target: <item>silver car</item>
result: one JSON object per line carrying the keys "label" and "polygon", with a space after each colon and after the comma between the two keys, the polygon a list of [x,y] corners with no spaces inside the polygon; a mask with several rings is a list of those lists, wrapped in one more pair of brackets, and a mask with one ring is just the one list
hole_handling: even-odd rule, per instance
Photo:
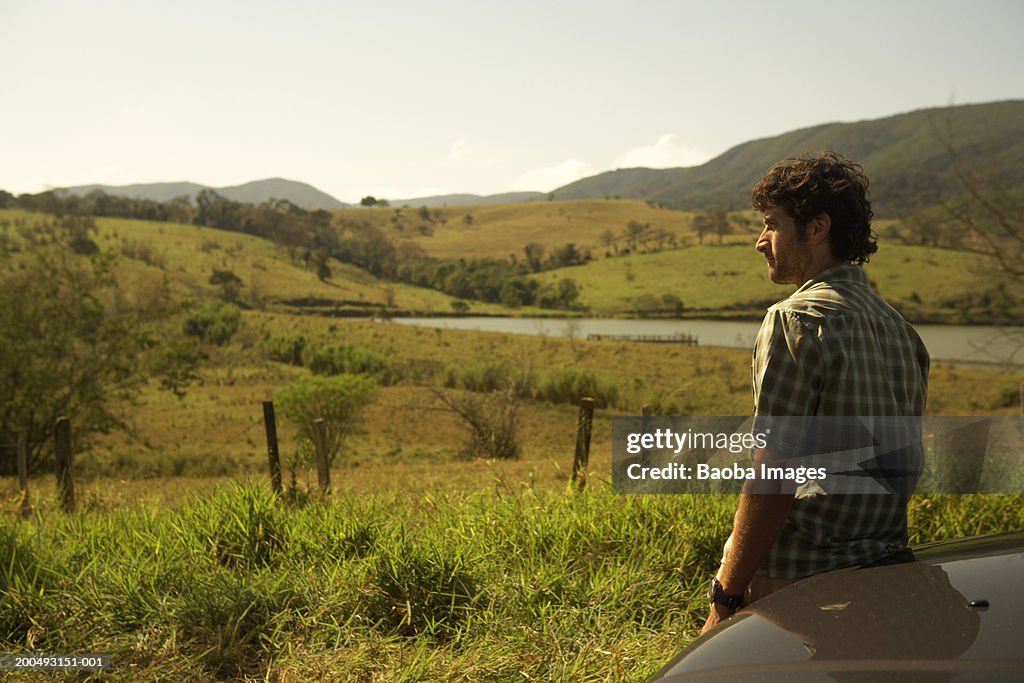
{"label": "silver car", "polygon": [[915,549],[916,561],[876,568],[839,570],[805,579],[752,604],[694,641],[651,680],[660,683],[699,681],[801,681],[846,682],[1024,681],[1024,530],[934,544]]}

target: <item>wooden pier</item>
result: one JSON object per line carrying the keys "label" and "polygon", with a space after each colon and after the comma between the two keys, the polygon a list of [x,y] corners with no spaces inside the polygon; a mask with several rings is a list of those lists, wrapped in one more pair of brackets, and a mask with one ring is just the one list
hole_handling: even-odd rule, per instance
{"label": "wooden pier", "polygon": [[679,344],[690,346],[698,346],[698,341],[696,336],[685,334],[655,335],[604,334],[588,334],[586,339],[591,340],[618,341],[648,343]]}

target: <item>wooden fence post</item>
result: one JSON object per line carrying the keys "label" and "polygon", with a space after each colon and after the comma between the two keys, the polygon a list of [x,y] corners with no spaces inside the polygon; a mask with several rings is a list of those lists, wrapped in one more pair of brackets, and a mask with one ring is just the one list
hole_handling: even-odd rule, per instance
{"label": "wooden fence post", "polygon": [[586,472],[589,462],[589,456],[592,428],[594,405],[594,398],[585,397],[581,399],[577,428],[577,437],[575,455],[573,465],[572,479],[574,483],[578,481],[579,490],[583,490],[586,484]]}
{"label": "wooden fence post", "polygon": [[279,452],[274,405],[272,401],[263,401],[263,407],[269,467],[272,489],[275,495],[282,495],[282,483]]}
{"label": "wooden fence post", "polygon": [[327,454],[327,440],[326,427],[323,419],[316,419],[313,423],[313,431],[318,480],[321,491],[326,494],[330,492],[330,475],[329,464]]}
{"label": "wooden fence post", "polygon": [[23,433],[18,436],[17,453],[17,467],[21,500],[20,510],[22,518],[28,518],[31,513],[30,493],[29,493],[27,477],[28,472],[27,463],[27,435]]}
{"label": "wooden fence post", "polygon": [[56,473],[58,489],[62,508],[66,512],[73,512],[75,508],[75,499],[73,475],[73,458],[71,446],[71,437],[70,422],[67,417],[59,417],[55,427],[56,459]]}
{"label": "wooden fence post", "polygon": [[[652,407],[649,403],[642,406],[642,411],[641,432],[646,434],[649,430],[650,426],[650,419],[653,413]],[[650,449],[644,447],[641,452],[641,460],[642,466],[647,467],[650,463]]]}

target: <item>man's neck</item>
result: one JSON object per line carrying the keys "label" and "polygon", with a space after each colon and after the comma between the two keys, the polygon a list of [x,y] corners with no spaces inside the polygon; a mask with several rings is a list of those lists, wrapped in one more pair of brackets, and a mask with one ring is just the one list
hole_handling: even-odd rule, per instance
{"label": "man's neck", "polygon": [[835,266],[848,264],[848,262],[838,259],[833,259],[829,254],[828,258],[812,262],[811,266],[808,270],[809,275],[802,280],[805,283],[818,277],[824,271]]}

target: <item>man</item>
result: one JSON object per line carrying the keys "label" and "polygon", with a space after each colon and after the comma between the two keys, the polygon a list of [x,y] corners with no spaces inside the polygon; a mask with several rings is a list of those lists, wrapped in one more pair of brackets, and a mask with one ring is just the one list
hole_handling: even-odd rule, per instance
{"label": "man", "polygon": [[[828,151],[819,156],[784,160],[775,165],[753,189],[752,202],[765,221],[755,249],[766,257],[769,277],[774,283],[799,285],[795,294],[769,308],[755,342],[753,369],[754,416],[842,417],[879,416],[903,418],[924,415],[930,357],[915,330],[872,290],[861,267],[877,249],[870,225],[873,214],[868,194],[868,181],[860,167]],[[705,631],[743,606],[797,579],[838,568],[876,564],[907,550],[906,504],[909,493],[882,495],[828,494],[818,486],[777,494],[757,493],[749,489],[741,496],[732,531],[710,593],[711,607]],[[774,440],[755,452],[755,465],[799,455],[778,452],[785,448]]]}

